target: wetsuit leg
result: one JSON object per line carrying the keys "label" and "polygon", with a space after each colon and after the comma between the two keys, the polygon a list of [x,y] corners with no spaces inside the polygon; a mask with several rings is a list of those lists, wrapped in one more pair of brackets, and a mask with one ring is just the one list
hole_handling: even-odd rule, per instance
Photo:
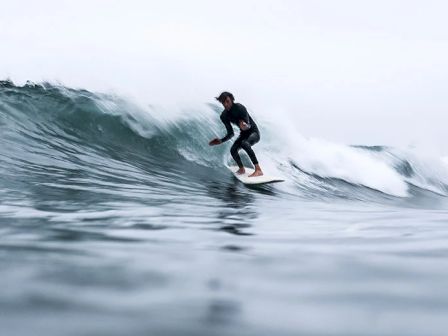
{"label": "wetsuit leg", "polygon": [[258,164],[258,161],[254,152],[251,146],[255,144],[260,140],[260,136],[258,132],[252,132],[248,137],[241,142],[241,148],[242,148],[246,151],[250,158],[253,164],[256,165]]}
{"label": "wetsuit leg", "polygon": [[240,135],[233,144],[230,151],[233,158],[236,162],[239,168],[243,167],[243,165],[240,157],[238,153],[239,148],[241,147],[241,143],[243,140],[243,139]]}
{"label": "wetsuit leg", "polygon": [[258,164],[258,161],[254,152],[251,147],[260,140],[260,136],[258,132],[251,132],[248,136],[244,135],[240,135],[234,143],[231,148],[231,154],[233,158],[236,162],[239,168],[243,167],[241,159],[237,151],[241,148],[245,150],[249,156],[251,160],[254,165]]}

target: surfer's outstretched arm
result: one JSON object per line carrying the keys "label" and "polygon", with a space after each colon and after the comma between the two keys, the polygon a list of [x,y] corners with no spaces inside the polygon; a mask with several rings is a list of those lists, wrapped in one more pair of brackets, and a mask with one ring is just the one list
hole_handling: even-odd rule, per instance
{"label": "surfer's outstretched arm", "polygon": [[221,120],[225,126],[227,131],[227,134],[222,138],[221,139],[217,138],[214,139],[209,142],[210,147],[211,146],[218,145],[228,140],[234,136],[234,132],[232,127],[230,121],[227,116],[223,113],[220,117]]}
{"label": "surfer's outstretched arm", "polygon": [[226,115],[222,114],[221,114],[220,118],[224,125],[225,125],[227,132],[227,133],[224,137],[220,139],[222,143],[228,140],[234,136],[234,132],[229,119]]}

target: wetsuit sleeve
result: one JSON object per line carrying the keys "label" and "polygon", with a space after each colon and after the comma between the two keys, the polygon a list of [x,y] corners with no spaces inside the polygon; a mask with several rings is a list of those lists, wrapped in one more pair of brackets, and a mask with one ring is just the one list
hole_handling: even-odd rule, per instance
{"label": "wetsuit sleeve", "polygon": [[223,114],[221,114],[220,118],[221,120],[224,124],[226,128],[227,132],[227,133],[224,137],[220,139],[222,143],[226,141],[233,137],[234,133],[234,132],[229,119]]}
{"label": "wetsuit sleeve", "polygon": [[245,124],[246,123],[250,128],[251,126],[249,118],[249,115],[246,108],[243,105],[239,104],[238,107],[239,107],[238,112],[238,120],[244,120]]}

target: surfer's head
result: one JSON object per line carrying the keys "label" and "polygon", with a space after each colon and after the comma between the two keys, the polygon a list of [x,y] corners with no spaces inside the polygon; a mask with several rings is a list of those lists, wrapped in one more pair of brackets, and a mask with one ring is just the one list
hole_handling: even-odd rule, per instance
{"label": "surfer's head", "polygon": [[229,92],[223,92],[217,97],[216,98],[217,100],[222,103],[222,104],[227,111],[231,109],[232,106],[235,99],[234,98],[233,94]]}

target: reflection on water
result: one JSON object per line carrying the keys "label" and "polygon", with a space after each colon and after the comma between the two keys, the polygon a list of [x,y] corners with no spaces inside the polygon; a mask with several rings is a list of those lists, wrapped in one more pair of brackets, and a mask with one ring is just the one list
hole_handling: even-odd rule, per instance
{"label": "reflection on water", "polygon": [[220,223],[222,223],[218,230],[236,235],[253,235],[247,230],[252,227],[251,222],[256,221],[257,217],[255,202],[255,196],[246,190],[239,182],[233,180],[228,183],[222,183],[212,182],[207,185],[208,195],[222,201],[223,205],[217,209],[216,213]]}

